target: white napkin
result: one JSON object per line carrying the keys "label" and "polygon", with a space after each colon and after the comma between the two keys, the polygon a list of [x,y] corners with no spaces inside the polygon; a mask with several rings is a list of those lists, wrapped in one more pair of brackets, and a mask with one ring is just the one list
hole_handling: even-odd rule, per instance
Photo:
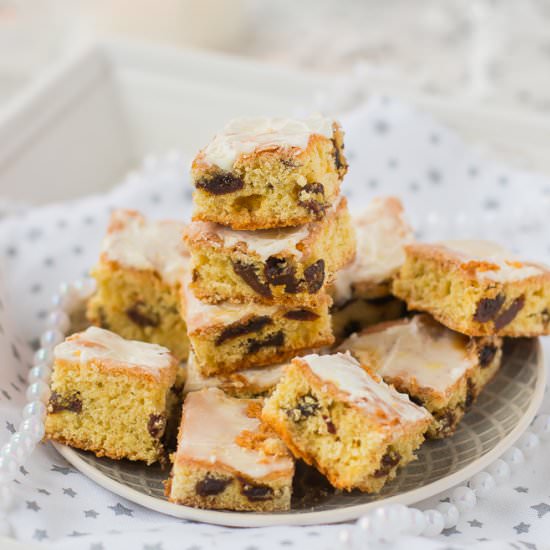
{"label": "white napkin", "polygon": [[[351,167],[344,185],[352,210],[359,210],[375,195],[395,194],[402,198],[421,239],[440,239],[453,236],[495,239],[525,256],[550,263],[550,240],[543,231],[550,209],[550,180],[539,175],[521,172],[481,158],[452,132],[427,116],[389,97],[374,97],[364,106],[345,117],[346,151]],[[95,262],[112,207],[137,208],[153,218],[189,219],[191,195],[187,162],[176,152],[161,158],[149,158],[109,194],[33,209],[0,222],[0,443],[4,443],[20,420],[27,370],[32,359],[32,347],[42,331],[50,300],[60,282],[82,277]],[[315,546],[334,549],[341,526],[321,526],[298,528],[230,529],[182,521],[152,512],[105,491],[69,466],[49,444],[41,445],[21,471],[15,487],[17,506],[9,516],[17,540],[38,543],[45,548],[90,550],[125,549],[198,550],[204,548],[249,549]],[[516,548],[545,548],[550,527],[550,489],[547,482],[550,445],[546,445],[488,499],[480,502],[474,510],[464,515],[459,524],[433,540],[407,538],[406,548],[459,548],[477,541],[479,548],[503,548],[505,539]],[[445,494],[418,505],[425,510],[449,495]],[[550,401],[546,398],[545,409],[550,412]]]}

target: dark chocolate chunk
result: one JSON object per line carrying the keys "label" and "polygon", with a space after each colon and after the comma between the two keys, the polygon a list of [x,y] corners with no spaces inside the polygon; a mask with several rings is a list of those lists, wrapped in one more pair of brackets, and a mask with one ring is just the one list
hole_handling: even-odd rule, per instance
{"label": "dark chocolate chunk", "polygon": [[312,394],[307,394],[300,397],[295,407],[291,409],[287,409],[286,412],[287,416],[295,422],[299,422],[311,416],[315,415],[320,408],[318,401]]}
{"label": "dark chocolate chunk", "polygon": [[481,347],[478,353],[479,364],[481,368],[485,368],[489,366],[497,353],[498,349],[497,347],[491,344],[486,344]]}
{"label": "dark chocolate chunk", "polygon": [[494,326],[497,331],[500,330],[513,321],[519,312],[524,306],[525,302],[524,296],[520,296],[514,300],[510,306],[499,314],[494,321]]}
{"label": "dark chocolate chunk", "polygon": [[304,271],[304,277],[307,285],[307,289],[308,293],[313,294],[318,292],[322,287],[324,282],[325,276],[325,263],[323,259],[320,259],[306,268]]}
{"label": "dark chocolate chunk", "polygon": [[399,463],[401,459],[401,455],[397,452],[390,449],[382,456],[379,469],[375,471],[372,475],[376,478],[383,477],[389,474],[394,467]]}
{"label": "dark chocolate chunk", "polygon": [[284,317],[290,320],[305,321],[314,321],[318,319],[319,315],[312,311],[307,309],[298,309],[296,310],[292,310],[285,313]]}
{"label": "dark chocolate chunk", "polygon": [[396,299],[395,297],[391,295],[385,295],[387,296],[382,296],[374,298],[370,298],[366,300],[366,302],[372,305],[380,306],[389,304],[397,300]]}
{"label": "dark chocolate chunk", "polygon": [[217,478],[207,475],[205,478],[197,482],[195,486],[195,490],[198,495],[202,497],[213,496],[217,495],[223,492],[227,486],[232,482],[231,478]]}
{"label": "dark chocolate chunk", "polygon": [[476,322],[484,323],[494,319],[497,315],[503,304],[505,300],[505,295],[500,294],[493,298],[484,298],[479,301],[477,305],[476,311],[473,318]]}
{"label": "dark chocolate chunk", "polygon": [[297,160],[291,157],[286,157],[288,158],[282,158],[280,161],[285,167],[293,169],[294,168],[300,167],[301,165]]}
{"label": "dark chocolate chunk", "polygon": [[63,411],[68,411],[76,413],[82,413],[82,401],[80,392],[74,392],[68,395],[62,395],[54,391],[53,391],[49,399],[48,410],[51,413],[57,413]]}
{"label": "dark chocolate chunk", "polygon": [[272,498],[273,494],[273,489],[267,485],[255,484],[251,483],[243,478],[239,478],[241,485],[241,493],[248,498],[248,500],[252,502],[257,501],[263,501]]}
{"label": "dark chocolate chunk", "polygon": [[164,432],[166,424],[166,418],[164,414],[156,414],[152,413],[149,417],[147,428],[150,435],[155,439],[160,439]]}
{"label": "dark chocolate chunk", "polygon": [[201,178],[194,184],[198,189],[202,189],[214,195],[223,195],[235,192],[243,188],[244,186],[244,181],[239,177],[229,172],[219,172],[210,177]]}
{"label": "dark chocolate chunk", "polygon": [[268,298],[272,298],[272,292],[268,285],[264,283],[260,280],[255,266],[251,264],[246,264],[238,261],[233,263],[233,268],[236,274],[240,276],[255,292],[264,297]]}
{"label": "dark chocolate chunk", "polygon": [[285,340],[284,334],[282,330],[276,332],[269,335],[262,339],[253,339],[249,340],[248,345],[248,353],[253,354],[259,352],[262,348],[269,347],[279,347],[283,345]]}
{"label": "dark chocolate chunk", "polygon": [[159,315],[155,313],[147,310],[146,304],[142,301],[137,301],[135,304],[126,309],[126,314],[131,321],[137,325],[141,327],[156,327],[160,324],[160,320]]}
{"label": "dark chocolate chunk", "polygon": [[327,431],[331,434],[336,434],[336,428],[334,424],[329,417],[325,416],[323,416],[323,420],[324,420],[327,427]]}
{"label": "dark chocolate chunk", "polygon": [[272,319],[268,316],[257,316],[251,318],[244,323],[238,322],[233,323],[225,327],[214,343],[218,346],[228,340],[251,333],[258,332],[265,327],[273,323]]}
{"label": "dark chocolate chunk", "polygon": [[285,292],[290,293],[297,293],[299,290],[299,285],[296,276],[296,270],[294,266],[288,264],[287,260],[283,258],[278,258],[274,256],[270,256],[266,261],[264,269],[264,275],[269,284],[276,285],[285,285]]}
{"label": "dark chocolate chunk", "polygon": [[350,320],[344,325],[343,330],[343,336],[347,338],[348,337],[355,333],[359,332],[360,331],[362,327],[360,321],[354,320]]}
{"label": "dark chocolate chunk", "polygon": [[312,213],[319,217],[323,214],[327,207],[324,198],[324,187],[321,183],[315,182],[311,182],[301,188],[298,195],[298,204]]}

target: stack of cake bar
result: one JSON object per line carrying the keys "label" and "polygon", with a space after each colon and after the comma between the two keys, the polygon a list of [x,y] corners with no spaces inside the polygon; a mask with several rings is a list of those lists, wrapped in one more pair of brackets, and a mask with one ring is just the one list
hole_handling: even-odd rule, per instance
{"label": "stack of cake bar", "polygon": [[165,494],[171,501],[202,508],[258,511],[289,510],[296,459],[316,468],[337,489],[377,492],[411,461],[423,440],[450,437],[501,364],[502,338],[550,334],[550,272],[545,266],[522,262],[495,244],[482,241],[455,241],[430,245],[416,243],[398,198],[377,198],[351,221],[339,187],[347,169],[339,124],[320,117],[303,121],[260,119],[233,121],[197,156],[192,167],[195,207],[192,223],[148,221],[136,211],[115,210],[94,273],[98,286],[86,309],[92,326],[56,347],[46,425],[46,437],[105,457],[166,463],[167,451],[176,448]]}

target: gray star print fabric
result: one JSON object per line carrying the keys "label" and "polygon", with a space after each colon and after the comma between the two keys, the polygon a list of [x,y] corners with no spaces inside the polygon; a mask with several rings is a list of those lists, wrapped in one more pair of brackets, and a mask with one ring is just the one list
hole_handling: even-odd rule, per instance
{"label": "gray star print fabric", "polygon": [[[373,97],[366,105],[343,119],[350,170],[344,185],[352,210],[360,211],[372,197],[392,194],[402,197],[410,220],[420,238],[440,240],[454,236],[494,239],[526,256],[550,263],[550,238],[546,230],[550,211],[550,179],[509,168],[486,158],[462,142],[459,137],[427,115],[388,97]],[[4,444],[20,422],[28,370],[54,293],[60,282],[81,278],[97,260],[101,239],[113,207],[135,208],[155,218],[190,219],[191,200],[187,162],[178,153],[148,159],[108,194],[34,209],[0,222],[0,443]],[[201,550],[209,548],[228,549],[337,548],[337,536],[343,526],[279,527],[256,529],[232,529],[189,522],[158,514],[104,490],[63,460],[50,444],[42,444],[19,472],[13,487],[17,503],[7,516],[17,540],[44,548],[88,550]],[[433,539],[409,538],[398,545],[408,549],[491,548],[548,549],[550,526],[550,486],[548,470],[550,443],[545,444],[487,498],[461,517],[459,524]],[[426,510],[449,498],[448,492],[417,505]],[[546,397],[543,410],[550,413],[550,399]]]}

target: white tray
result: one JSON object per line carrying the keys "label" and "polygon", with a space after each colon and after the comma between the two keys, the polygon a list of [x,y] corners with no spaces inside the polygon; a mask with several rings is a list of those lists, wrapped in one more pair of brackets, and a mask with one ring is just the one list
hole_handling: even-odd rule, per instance
{"label": "white tray", "polygon": [[[298,109],[315,110],[315,96],[321,90],[349,86],[349,80],[298,72],[211,53],[176,50],[169,47],[147,46],[118,42],[85,47],[69,55],[48,71],[0,112],[0,196],[36,204],[84,195],[106,189],[116,182],[146,154],[177,148],[192,154],[229,118],[239,115],[272,114],[292,114]],[[550,123],[540,119],[515,117],[502,113],[475,110],[457,103],[409,96],[408,100],[434,113],[439,119],[455,128],[471,142],[478,143],[498,156],[530,168],[550,173],[550,158],[547,154],[547,138],[550,133]],[[367,85],[366,93],[376,91]]]}

